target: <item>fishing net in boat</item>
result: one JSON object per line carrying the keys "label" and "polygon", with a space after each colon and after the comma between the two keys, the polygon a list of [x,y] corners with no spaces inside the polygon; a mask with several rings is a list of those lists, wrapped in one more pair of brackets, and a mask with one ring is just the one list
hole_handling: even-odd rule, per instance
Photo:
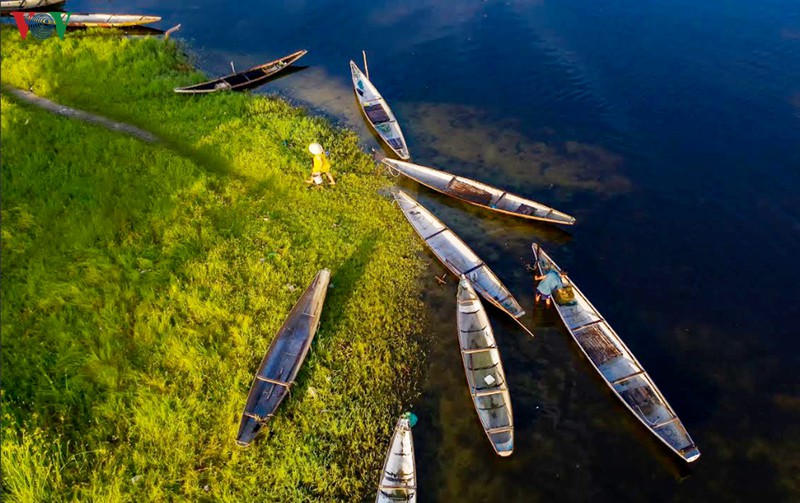
{"label": "fishing net in boat", "polygon": [[576,338],[589,357],[596,365],[600,365],[609,360],[617,356],[621,355],[621,351],[607,338],[598,325],[593,325],[588,327],[576,334]]}
{"label": "fishing net in boat", "polygon": [[447,186],[445,190],[463,199],[482,205],[489,205],[493,195],[489,192],[469,184],[460,181],[455,178],[453,178]]}
{"label": "fishing net in boat", "polygon": [[365,113],[369,119],[373,124],[380,124],[391,120],[386,112],[380,104],[368,106],[364,108]]}

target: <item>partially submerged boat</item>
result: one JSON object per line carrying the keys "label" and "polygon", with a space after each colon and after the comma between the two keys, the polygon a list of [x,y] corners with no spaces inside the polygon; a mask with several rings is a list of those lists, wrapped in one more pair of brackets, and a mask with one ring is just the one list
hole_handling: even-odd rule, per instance
{"label": "partially submerged boat", "polygon": [[204,82],[192,85],[174,89],[175,93],[186,93],[191,94],[208,93],[225,90],[240,90],[253,88],[262,85],[269,79],[278,73],[284,70],[306,54],[307,50],[301,50],[265,64],[253,67],[244,71],[231,74]]}
{"label": "partially submerged boat", "polygon": [[330,272],[326,269],[319,271],[310,285],[292,309],[270,345],[253,381],[243,413],[236,441],[241,446],[248,446],[257,435],[261,428],[273,415],[288,393],[307,354],[319,325],[322,310],[330,279]]}
{"label": "partially submerged boat", "polygon": [[383,159],[384,163],[390,168],[434,190],[468,203],[495,211],[528,219],[538,220],[557,224],[570,225],[575,224],[575,218],[538,202],[515,195],[503,190],[471,179],[454,175],[450,173],[411,163],[392,159]]}
{"label": "partially submerged boat", "polygon": [[354,62],[350,60],[350,66],[353,85],[360,106],[369,123],[380,137],[400,158],[405,160],[410,158],[405,138],[395,116],[376,88]]}
{"label": "partially submerged boat", "polygon": [[9,12],[30,10],[39,9],[50,9],[60,7],[67,1],[65,0],[0,0],[0,12]]}
{"label": "partially submerged boat", "polygon": [[[71,28],[80,27],[124,27],[139,26],[154,23],[160,21],[162,17],[156,16],[117,14],[110,14],[92,13],[88,14],[74,13],[70,13],[67,23],[67,26]],[[63,17],[66,19],[66,13]]]}
{"label": "partially submerged boat", "polygon": [[515,298],[494,273],[460,238],[429,211],[408,195],[399,189],[394,196],[403,212],[415,230],[444,265],[454,274],[458,277],[464,275],[470,280],[474,288],[488,301],[516,319],[522,316],[526,313]]}
{"label": "partially submerged boat", "polygon": [[[559,315],[578,346],[612,391],[643,425],[669,448],[687,462],[692,462],[700,457],[700,452],[678,417],[642,366],[617,334],[571,280],[567,276],[565,284],[572,287],[574,299],[566,305],[554,304]],[[534,243],[533,248],[539,272],[543,274],[548,270],[562,271],[557,264]]]}
{"label": "partially submerged boat", "polygon": [[457,296],[457,316],[458,338],[467,381],[474,406],[482,426],[495,452],[502,457],[511,456],[514,446],[514,434],[513,415],[509,392],[499,352],[487,314],[478,296],[466,277],[462,276],[459,284]]}
{"label": "partially submerged boat", "polygon": [[408,502],[412,503],[416,502],[416,475],[413,438],[411,430],[413,414],[407,412],[401,416],[396,425],[386,457],[379,484],[375,503]]}

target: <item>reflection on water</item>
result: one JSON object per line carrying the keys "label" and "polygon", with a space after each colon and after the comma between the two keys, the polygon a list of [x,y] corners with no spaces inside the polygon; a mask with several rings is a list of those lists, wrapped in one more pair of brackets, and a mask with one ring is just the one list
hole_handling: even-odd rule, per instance
{"label": "reflection on water", "polygon": [[[367,50],[371,77],[401,121],[414,161],[503,186],[576,216],[578,225],[565,229],[513,219],[453,201],[401,178],[397,181],[445,222],[490,265],[528,311],[525,322],[536,326],[533,340],[497,310],[488,306],[507,374],[517,428],[515,454],[503,460],[493,454],[473,410],[458,352],[454,316],[455,277],[440,286],[433,276],[446,273],[433,259],[428,281],[432,339],[425,390],[414,407],[421,419],[415,431],[421,495],[425,501],[797,501],[800,497],[800,412],[798,383],[800,344],[792,320],[798,319],[800,232],[800,89],[800,4],[794,0],[706,2],[609,2],[605,0],[411,0],[403,2],[344,0],[227,3],[208,0],[70,0],[70,10],[120,12],[134,10],[164,16],[160,29],[183,23],[178,36],[189,43],[203,69],[215,75],[228,73],[230,59],[241,69],[305,48],[308,69],[275,81],[257,92],[280,93],[357,131],[367,147],[379,148],[361,117],[351,90],[348,62]],[[532,308],[532,280],[525,270],[532,240],[539,241],[576,282],[631,348],[675,409],[704,455],[689,468],[661,446],[607,390],[552,312]]]}

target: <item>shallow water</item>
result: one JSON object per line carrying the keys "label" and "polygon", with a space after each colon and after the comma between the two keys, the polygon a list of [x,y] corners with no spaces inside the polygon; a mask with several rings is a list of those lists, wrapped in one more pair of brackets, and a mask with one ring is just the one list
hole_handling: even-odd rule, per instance
{"label": "shallow water", "polygon": [[440,287],[432,276],[446,272],[436,263],[431,273],[428,298],[434,330],[424,393],[413,407],[421,419],[415,430],[421,501],[583,501],[587,500],[784,501],[800,499],[800,402],[797,316],[800,297],[800,117],[800,4],[794,0],[699,2],[684,0],[645,2],[606,0],[435,1],[371,2],[349,0],[276,2],[189,0],[96,1],[69,0],[69,11],[156,13],[164,17],[161,28],[184,24],[178,35],[196,48],[199,65],[210,74],[228,73],[230,59],[241,69],[306,47],[305,68],[258,91],[275,92],[328,115],[360,133],[366,146],[381,149],[362,121],[350,86],[348,62],[368,50],[370,75],[399,118],[415,161],[499,185],[577,216],[578,224],[565,230],[495,215],[452,201],[407,181],[401,183],[475,249],[531,312],[531,281],[524,269],[533,239],[542,243],[616,329],[674,407],[701,450],[702,458],[688,468],[646,431],[608,391],[552,313],[539,309],[525,320],[535,324],[537,337],[532,340],[494,308],[490,311],[508,376],[516,423],[516,451],[510,459],[496,458],[480,427],[467,392],[455,334],[455,278]]}

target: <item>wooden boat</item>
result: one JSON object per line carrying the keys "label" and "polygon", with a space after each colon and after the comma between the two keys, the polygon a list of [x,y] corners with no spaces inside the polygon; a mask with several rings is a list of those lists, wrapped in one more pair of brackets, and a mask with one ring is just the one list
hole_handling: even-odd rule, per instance
{"label": "wooden boat", "polygon": [[0,0],[0,12],[9,12],[39,9],[50,9],[60,7],[67,1],[65,0]]}
{"label": "wooden boat", "polygon": [[471,204],[503,213],[529,219],[539,220],[557,224],[570,225],[575,224],[575,218],[552,208],[532,200],[526,199],[480,182],[428,167],[406,162],[389,159],[382,159],[386,165],[423,185],[447,195]]}
{"label": "wooden boat", "polygon": [[487,300],[516,319],[525,314],[519,303],[491,270],[459,237],[430,212],[403,191],[399,190],[394,195],[395,199],[411,224],[441,262],[454,274],[458,277],[465,275],[471,282],[474,288]]}
{"label": "wooden boat", "polygon": [[[555,305],[559,315],[578,346],[612,391],[633,414],[643,424],[663,443],[687,462],[692,462],[699,458],[700,452],[678,417],[642,366],[617,334],[571,280],[566,277],[566,284],[572,286],[575,296],[575,305]],[[534,243],[533,250],[537,258],[537,266],[541,274],[548,269],[561,270],[556,263]]]}
{"label": "wooden boat", "polygon": [[457,322],[459,343],[467,381],[475,408],[484,430],[496,453],[502,457],[511,456],[514,445],[514,434],[513,415],[510,396],[499,352],[487,314],[478,296],[467,278],[462,275],[457,292]]}
{"label": "wooden boat", "polygon": [[219,78],[193,85],[174,89],[175,93],[188,93],[192,94],[203,93],[209,93],[224,90],[239,90],[253,88],[265,83],[266,80],[285,69],[295,62],[308,52],[305,50],[301,50],[279,59],[249,69],[244,71],[224,76]]}
{"label": "wooden boat", "polygon": [[380,137],[400,158],[405,160],[411,158],[403,134],[395,116],[379,92],[353,61],[350,61],[351,74],[354,88],[358,101],[365,116]]}
{"label": "wooden boat", "polygon": [[161,20],[161,17],[157,16],[131,15],[121,14],[91,14],[71,13],[66,25],[71,28],[78,27],[123,27],[138,26],[157,22]]}
{"label": "wooden boat", "polygon": [[398,420],[384,464],[376,498],[376,503],[408,502],[412,503],[416,502],[416,474],[413,439],[409,415],[407,412]]}
{"label": "wooden boat", "polygon": [[330,272],[326,269],[319,271],[310,285],[294,306],[270,345],[253,381],[243,413],[236,441],[240,446],[248,446],[257,435],[261,428],[273,415],[288,393],[307,354],[320,322],[320,318],[330,279]]}

